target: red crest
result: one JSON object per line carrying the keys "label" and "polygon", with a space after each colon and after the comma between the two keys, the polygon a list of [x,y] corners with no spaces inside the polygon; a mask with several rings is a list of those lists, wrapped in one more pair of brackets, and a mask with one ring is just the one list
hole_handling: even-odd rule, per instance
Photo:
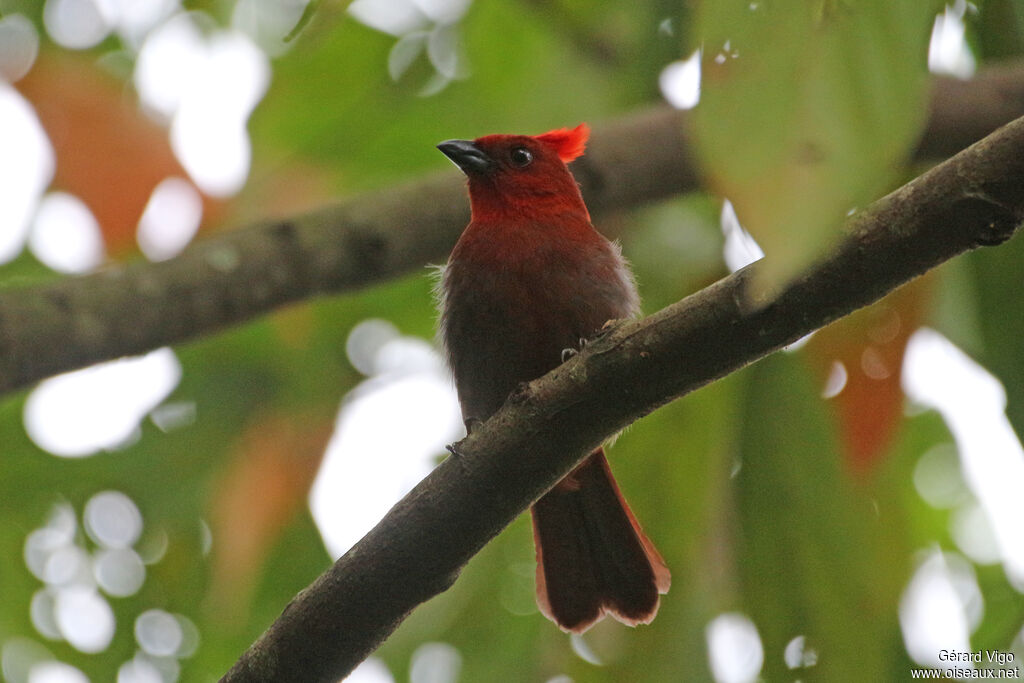
{"label": "red crest", "polygon": [[560,158],[564,163],[568,163],[580,156],[584,153],[585,146],[590,134],[590,130],[586,123],[582,123],[573,129],[561,128],[536,136],[535,139],[554,148]]}

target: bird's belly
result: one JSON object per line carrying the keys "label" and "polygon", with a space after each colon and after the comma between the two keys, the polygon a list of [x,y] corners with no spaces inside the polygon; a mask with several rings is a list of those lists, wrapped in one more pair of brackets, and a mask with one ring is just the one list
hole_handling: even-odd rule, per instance
{"label": "bird's belly", "polygon": [[559,365],[564,348],[578,348],[580,340],[596,332],[606,320],[617,316],[616,311],[598,310],[601,306],[579,306],[581,299],[588,299],[584,293],[556,287],[530,287],[514,276],[500,279],[482,277],[470,287],[459,286],[449,289],[442,322],[448,356],[465,418],[485,419],[496,410],[519,384],[539,377]]}

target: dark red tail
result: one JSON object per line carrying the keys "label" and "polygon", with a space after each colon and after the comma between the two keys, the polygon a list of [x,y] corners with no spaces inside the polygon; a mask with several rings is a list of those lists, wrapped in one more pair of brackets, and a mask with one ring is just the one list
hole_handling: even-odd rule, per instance
{"label": "dark red tail", "polygon": [[581,633],[607,614],[630,626],[653,621],[659,606],[659,595],[668,592],[671,578],[663,559],[643,532],[618,489],[602,448],[598,450],[533,506],[532,515],[537,558],[537,600],[541,611],[565,631]]}

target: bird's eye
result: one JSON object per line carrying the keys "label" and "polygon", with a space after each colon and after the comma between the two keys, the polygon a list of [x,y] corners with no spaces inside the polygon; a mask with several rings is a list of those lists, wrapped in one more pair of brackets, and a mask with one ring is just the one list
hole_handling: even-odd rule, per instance
{"label": "bird's eye", "polygon": [[517,147],[512,150],[510,154],[510,158],[513,165],[521,168],[530,164],[533,160],[533,156],[531,152],[525,148],[521,147]]}

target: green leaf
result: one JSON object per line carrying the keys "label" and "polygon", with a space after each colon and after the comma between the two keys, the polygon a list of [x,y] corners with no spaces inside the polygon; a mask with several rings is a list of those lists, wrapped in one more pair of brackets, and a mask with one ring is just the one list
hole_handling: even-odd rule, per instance
{"label": "green leaf", "polygon": [[[884,652],[897,636],[894,609],[905,557],[892,558],[872,502],[844,473],[829,412],[800,357],[779,353],[746,371],[747,395],[738,442],[739,470],[735,478],[737,525],[736,559],[744,609],[757,627],[764,647],[763,678],[774,681],[798,678],[809,680],[844,680],[855,670],[857,680],[876,681],[889,680],[886,658],[864,654]],[[804,635],[807,647],[818,653],[817,664],[806,671],[790,672],[782,656],[788,642]]]}
{"label": "green leaf", "polygon": [[769,289],[779,286],[822,252],[825,245],[835,238],[846,213],[864,205],[888,188],[915,140],[925,114],[927,39],[935,4],[918,0],[871,0],[806,4],[755,0],[751,2],[707,2],[702,4],[695,31],[703,47],[702,97],[694,122],[700,156],[714,188],[733,203],[740,221],[759,242],[767,255],[761,286]]}

